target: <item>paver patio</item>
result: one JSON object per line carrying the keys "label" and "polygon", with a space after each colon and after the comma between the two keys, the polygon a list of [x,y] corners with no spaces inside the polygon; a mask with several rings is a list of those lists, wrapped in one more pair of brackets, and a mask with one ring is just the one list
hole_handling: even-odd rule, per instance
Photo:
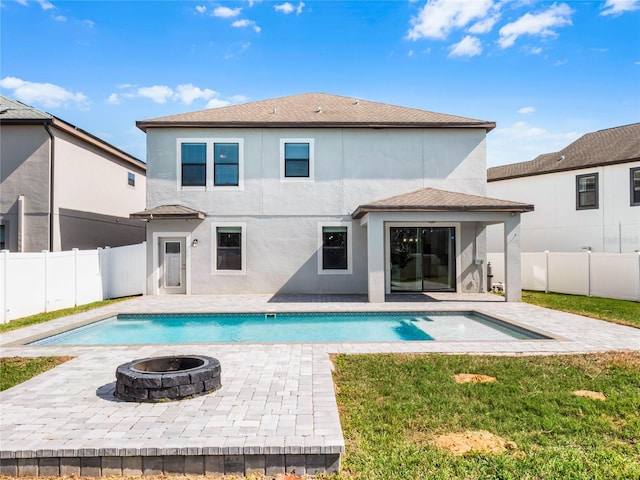
{"label": "paver patio", "polygon": [[[337,470],[344,445],[332,381],[329,353],[420,352],[498,354],[529,354],[582,353],[617,350],[640,351],[640,330],[521,303],[508,303],[493,295],[434,294],[390,298],[386,304],[369,304],[364,296],[291,296],[253,295],[194,296],[145,296],[0,335],[1,356],[71,355],[76,358],[27,382],[0,393],[0,475],[87,475],[183,473],[200,474],[242,474],[255,471],[270,474],[295,470],[298,474]],[[105,346],[20,346],[27,339],[106,315],[118,313],[338,311],[432,311],[436,310],[478,310],[551,335],[555,340],[536,340],[445,342],[216,344]],[[222,366],[222,388],[214,393],[183,401],[151,404],[122,402],[113,397],[116,366],[131,360],[153,356],[192,354],[207,355],[219,359]]]}

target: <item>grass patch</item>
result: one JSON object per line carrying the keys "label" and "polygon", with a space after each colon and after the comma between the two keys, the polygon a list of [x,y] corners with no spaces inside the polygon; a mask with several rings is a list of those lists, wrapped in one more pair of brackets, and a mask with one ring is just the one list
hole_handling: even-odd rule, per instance
{"label": "grass patch", "polygon": [[[346,445],[342,473],[334,478],[355,479],[423,478],[444,479],[640,478],[640,352],[542,357],[499,357],[456,355],[341,355],[334,357],[337,398]],[[487,432],[508,442],[508,448],[497,454],[473,453],[456,455],[435,445],[438,436],[467,432]],[[498,380],[492,383],[455,383],[454,374],[471,373],[488,375]],[[572,395],[573,391],[581,389],[605,393],[606,401]]]}
{"label": "grass patch", "polygon": [[0,358],[0,391],[6,390],[31,378],[55,367],[71,359],[73,357],[41,357],[35,358],[10,357],[6,358]]}
{"label": "grass patch", "polygon": [[49,321],[54,319],[87,311],[133,298],[134,297],[123,297],[119,298],[100,301],[74,307],[34,315],[13,320],[4,324],[0,324],[0,333],[9,331],[28,326]]}
{"label": "grass patch", "polygon": [[552,293],[548,293],[533,291],[523,291],[522,298],[524,302],[544,307],[608,321],[624,325],[632,326],[640,328],[640,303],[637,302],[604,298]]}

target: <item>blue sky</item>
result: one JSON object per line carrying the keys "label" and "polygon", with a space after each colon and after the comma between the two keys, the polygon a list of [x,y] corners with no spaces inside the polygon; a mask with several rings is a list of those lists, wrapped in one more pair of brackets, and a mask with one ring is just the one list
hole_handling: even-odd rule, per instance
{"label": "blue sky", "polygon": [[352,1],[103,1],[1,0],[0,90],[2,94],[48,112],[87,131],[144,160],[146,136],[134,126],[136,120],[307,92],[322,92],[494,121],[498,127],[487,136],[488,166],[530,160],[539,154],[559,150],[584,133],[640,121],[640,0],[564,1],[506,0]]}

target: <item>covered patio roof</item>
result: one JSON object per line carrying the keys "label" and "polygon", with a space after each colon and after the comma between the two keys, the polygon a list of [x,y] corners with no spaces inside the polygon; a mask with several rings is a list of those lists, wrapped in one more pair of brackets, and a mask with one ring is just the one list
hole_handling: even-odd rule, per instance
{"label": "covered patio roof", "polygon": [[139,212],[132,213],[128,216],[132,219],[145,220],[167,220],[192,219],[203,220],[205,217],[205,213],[182,205],[164,205]]}
{"label": "covered patio roof", "polygon": [[371,212],[440,212],[444,211],[455,212],[513,212],[522,213],[534,210],[534,205],[516,202],[430,188],[425,188],[416,191],[391,197],[360,206],[352,213],[352,218],[358,219]]}

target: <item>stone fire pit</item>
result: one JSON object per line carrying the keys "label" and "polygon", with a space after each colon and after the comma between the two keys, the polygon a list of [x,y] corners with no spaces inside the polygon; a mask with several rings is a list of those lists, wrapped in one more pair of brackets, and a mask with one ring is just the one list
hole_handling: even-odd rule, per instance
{"label": "stone fire pit", "polygon": [[221,387],[220,372],[221,374],[220,362],[215,358],[204,356],[195,355],[193,356],[172,356],[148,358],[135,360],[119,366],[116,370],[116,387],[114,395],[122,400],[140,402],[154,402],[180,400],[210,393]]}

